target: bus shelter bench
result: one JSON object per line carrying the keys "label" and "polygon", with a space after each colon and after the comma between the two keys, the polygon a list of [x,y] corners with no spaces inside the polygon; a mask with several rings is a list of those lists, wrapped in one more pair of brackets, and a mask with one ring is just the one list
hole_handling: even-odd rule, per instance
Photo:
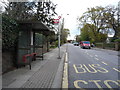
{"label": "bus shelter bench", "polygon": [[43,61],[43,54],[39,55],[37,53],[33,53],[31,54],[32,58],[32,61],[35,61],[37,57],[38,58],[42,58]]}
{"label": "bus shelter bench", "polygon": [[32,58],[31,54],[27,54],[23,56],[24,67],[25,65],[29,65],[30,71],[31,69],[31,64]]}
{"label": "bus shelter bench", "polygon": [[32,54],[27,54],[23,56],[24,67],[25,65],[29,65],[30,71],[31,69],[31,62],[36,60],[36,58],[42,58],[43,61],[43,54],[38,56],[37,57],[37,53],[30,53]]}
{"label": "bus shelter bench", "polygon": [[35,61],[36,59],[36,57],[37,53],[33,53],[31,54],[32,58],[32,61]]}
{"label": "bus shelter bench", "polygon": [[42,58],[43,61],[43,54],[41,55],[36,55],[36,58]]}

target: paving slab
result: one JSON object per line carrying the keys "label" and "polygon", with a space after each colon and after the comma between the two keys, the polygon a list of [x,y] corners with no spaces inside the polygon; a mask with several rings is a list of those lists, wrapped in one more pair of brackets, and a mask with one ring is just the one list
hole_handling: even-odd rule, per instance
{"label": "paving slab", "polygon": [[[42,60],[37,60],[32,62],[32,68],[33,69],[29,70],[29,66],[26,66],[9,72],[4,74],[2,78],[2,86],[3,90],[5,88],[54,88],[53,85],[53,83],[57,83],[57,81],[55,79],[58,72],[61,72],[62,74],[62,70],[63,69],[58,67],[60,67],[60,64],[62,68],[63,66],[63,64],[61,64],[61,62],[64,63],[63,60],[63,59],[57,59],[58,55],[58,48],[56,48],[51,51],[44,54],[44,58],[43,62]],[[61,46],[61,52],[60,54],[62,58],[65,58],[62,56],[64,56],[66,49],[66,45],[62,45],[64,46]],[[62,78],[63,77],[59,78],[58,83]],[[60,86],[59,86],[57,87],[62,87]],[[59,69],[60,69],[61,69],[60,71]]]}

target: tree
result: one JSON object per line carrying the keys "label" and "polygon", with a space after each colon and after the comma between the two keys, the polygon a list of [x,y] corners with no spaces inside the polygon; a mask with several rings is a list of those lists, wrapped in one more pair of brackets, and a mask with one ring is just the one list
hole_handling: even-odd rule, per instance
{"label": "tree", "polygon": [[113,28],[115,32],[115,34],[113,38],[115,39],[119,38],[120,34],[120,29],[119,24],[120,26],[119,17],[120,13],[117,7],[111,6],[107,6],[105,9],[106,13],[104,13],[104,15],[106,22],[109,26],[109,28]]}
{"label": "tree", "polygon": [[75,38],[76,38],[76,42],[80,42],[81,40],[81,39],[80,35],[76,35]]}
{"label": "tree", "polygon": [[[113,16],[111,11],[109,9],[102,7],[100,7],[96,6],[98,7],[93,8],[95,7],[92,8],[88,8],[88,12],[87,10],[79,19],[78,17],[78,20],[80,24],[84,29],[84,27],[86,24],[88,28],[89,26],[89,28],[92,32],[90,33],[93,34],[89,36],[93,36],[92,35],[95,37],[91,39],[99,39],[101,42],[100,38],[104,37],[103,36],[102,34],[104,34],[105,37],[103,38],[105,39],[107,33],[108,35],[109,29],[109,28],[113,28],[115,31],[115,36],[118,36],[116,35],[118,30],[119,29],[115,29],[116,25],[117,26],[119,25],[113,24],[112,21],[114,21],[115,24],[116,21],[115,17],[111,17]],[[94,41],[99,41],[97,40],[96,40]],[[101,36],[103,37],[100,37]]]}
{"label": "tree", "polygon": [[96,27],[92,24],[93,25],[89,24],[85,24],[83,27],[82,29],[81,27],[81,33],[80,38],[82,41],[86,41],[97,42],[104,42],[106,40],[107,36],[107,35],[100,32],[98,34],[98,32],[93,29],[98,27]]}
{"label": "tree", "polygon": [[84,41],[89,41],[90,39],[89,30],[89,26],[88,28],[87,23],[81,30],[81,34],[80,37],[81,35],[81,40]]}
{"label": "tree", "polygon": [[7,8],[6,7],[6,11],[5,14],[12,18],[16,20],[38,20],[42,22],[48,26],[48,27],[53,28],[52,21],[53,20],[52,17],[53,16],[57,14],[55,11],[56,5],[54,5],[51,1],[47,2],[42,1],[40,2],[29,2],[30,1],[28,0],[28,2],[14,2],[10,2]]}
{"label": "tree", "polygon": [[69,34],[70,34],[69,29],[63,29],[61,33],[61,39],[62,43],[66,43],[67,42],[67,38]]}

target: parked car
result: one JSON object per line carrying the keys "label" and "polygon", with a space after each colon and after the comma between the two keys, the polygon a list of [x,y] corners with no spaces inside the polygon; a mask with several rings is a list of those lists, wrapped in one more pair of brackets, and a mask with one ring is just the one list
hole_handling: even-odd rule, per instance
{"label": "parked car", "polygon": [[79,46],[79,43],[78,42],[74,42],[73,45],[75,46]]}
{"label": "parked car", "polygon": [[90,49],[91,48],[90,43],[89,41],[81,41],[80,44],[81,48],[84,48],[82,49],[86,48]]}

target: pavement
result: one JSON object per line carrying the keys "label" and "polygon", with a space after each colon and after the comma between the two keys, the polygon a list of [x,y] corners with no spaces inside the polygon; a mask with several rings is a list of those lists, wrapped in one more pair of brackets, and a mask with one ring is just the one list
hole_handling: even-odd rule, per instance
{"label": "pavement", "polygon": [[31,66],[32,66],[31,70],[30,71],[29,66],[27,66],[20,68],[17,69],[4,74],[3,76],[2,74],[2,90],[18,88],[62,88],[62,76],[64,63],[64,59],[66,50],[66,45],[62,45],[61,47],[60,56],[61,54],[61,59],[58,59],[58,48],[56,48],[52,50],[51,51],[44,54],[44,60],[40,60],[38,59],[35,61],[33,61]]}

